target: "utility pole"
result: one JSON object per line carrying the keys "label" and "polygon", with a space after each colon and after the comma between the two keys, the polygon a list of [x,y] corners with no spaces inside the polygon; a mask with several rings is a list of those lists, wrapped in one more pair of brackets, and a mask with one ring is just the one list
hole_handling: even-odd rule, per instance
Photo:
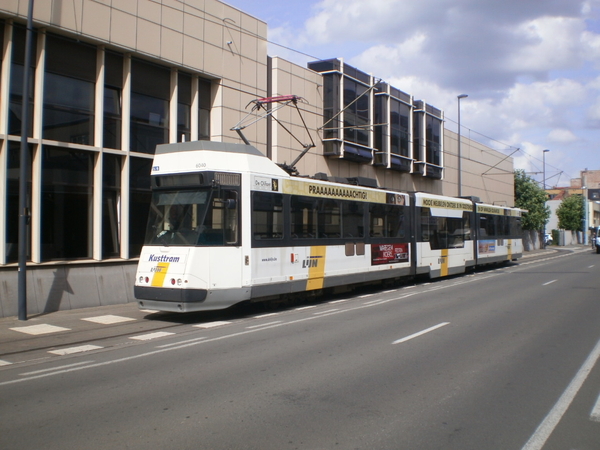
{"label": "utility pole", "polygon": [[18,248],[18,319],[23,321],[27,320],[27,304],[26,271],[29,212],[27,198],[27,186],[29,162],[28,136],[29,124],[29,106],[30,72],[33,37],[33,25],[32,21],[33,7],[34,0],[29,0],[24,64],[21,127],[20,165],[19,186],[19,224],[18,237],[19,241]]}

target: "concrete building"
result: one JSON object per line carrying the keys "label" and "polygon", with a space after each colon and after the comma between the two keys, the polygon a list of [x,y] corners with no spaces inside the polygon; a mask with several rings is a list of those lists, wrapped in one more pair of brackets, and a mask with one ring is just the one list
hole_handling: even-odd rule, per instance
{"label": "concrete building", "polygon": [[[546,228],[548,232],[555,230],[559,230],[559,245],[567,245],[581,243],[587,243],[586,238],[589,239],[589,229],[600,227],[600,170],[586,170],[580,172],[581,177],[570,179],[570,186],[558,187],[554,187],[545,190],[549,200],[547,203],[551,210],[551,214]],[[584,222],[581,227],[587,231],[584,234],[560,230],[558,226],[558,219],[556,211],[564,199],[572,195],[581,195],[585,200]]]}
{"label": "concrete building", "polygon": [[[144,237],[150,190],[150,169],[155,146],[160,143],[205,139],[227,142],[242,142],[233,127],[245,118],[254,99],[291,94],[302,98],[298,104],[302,119],[292,107],[280,108],[270,118],[248,126],[242,131],[249,142],[277,163],[291,163],[304,148],[300,143],[316,143],[296,167],[300,174],[375,178],[380,186],[407,191],[419,190],[450,195],[458,195],[458,135],[444,128],[444,112],[395,88],[338,59],[315,61],[305,68],[267,54],[267,24],[218,0],[132,0],[124,1],[72,0],[36,2],[32,15],[34,25],[28,139],[29,154],[28,171],[30,216],[27,277],[29,314],[132,301],[132,277]],[[11,0],[0,3],[0,216],[6,219],[0,222],[0,316],[17,315],[18,178],[20,159],[25,43],[28,0]],[[478,196],[485,202],[513,206],[512,159],[462,135],[462,194]],[[292,131],[298,140],[288,135],[275,119]]]}

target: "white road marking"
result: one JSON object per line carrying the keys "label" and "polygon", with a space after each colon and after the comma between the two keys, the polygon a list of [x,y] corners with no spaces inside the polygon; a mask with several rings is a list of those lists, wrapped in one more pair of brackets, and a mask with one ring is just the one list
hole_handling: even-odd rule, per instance
{"label": "white road marking", "polygon": [[85,364],[93,363],[95,361],[82,361],[82,362],[66,365],[39,370],[30,372],[23,373],[19,374],[22,376],[26,376],[38,374],[42,373],[55,371],[73,367]]}
{"label": "white road marking", "polygon": [[592,410],[590,417],[591,420],[596,422],[600,422],[600,395],[599,395],[595,404]]}
{"label": "white road marking", "polygon": [[70,329],[62,327],[45,324],[38,325],[34,325],[22,327],[10,328],[11,330],[28,334],[33,335],[37,335],[53,333],[65,331],[70,331]]}
{"label": "white road marking", "polygon": [[229,324],[232,322],[224,321],[215,321],[213,322],[204,323],[193,325],[193,327],[205,329],[216,327]]}
{"label": "white road marking", "polygon": [[370,305],[376,303],[378,303],[382,301],[381,299],[375,299],[377,300],[368,301],[370,302],[365,302],[364,305]]}
{"label": "white road marking", "polygon": [[269,317],[275,316],[279,314],[280,313],[270,313],[261,315],[253,316],[253,318],[258,319]]}
{"label": "white road marking", "polygon": [[556,278],[555,280],[551,280],[551,281],[544,283],[543,282],[543,286],[545,286],[553,283],[557,281]]}
{"label": "white road marking", "polygon": [[247,329],[252,329],[264,327],[271,325],[278,324],[282,322],[280,321],[273,321],[275,322],[264,323],[259,325],[249,326],[245,328]]}
{"label": "white road marking", "polygon": [[207,339],[207,337],[199,337],[201,338],[197,338],[186,340],[180,341],[173,343],[156,346],[156,348],[166,348],[170,347],[184,343],[195,342]]}
{"label": "white road marking", "polygon": [[521,450],[538,450],[542,449],[546,441],[557,425],[575,397],[600,356],[600,340],[596,345],[584,363],[552,409],[538,427],[525,445]]}
{"label": "white road marking", "polygon": [[295,309],[295,311],[300,311],[309,309],[316,308],[316,305],[309,305],[311,306],[300,307]]}
{"label": "white road marking", "polygon": [[70,354],[79,353],[94,350],[103,348],[104,347],[93,345],[84,345],[82,346],[73,347],[57,350],[49,351],[48,353],[54,354],[62,356]]}
{"label": "white road marking", "polygon": [[596,265],[591,265],[589,266],[588,267],[588,268],[592,268]]}
{"label": "white road marking", "polygon": [[142,341],[154,339],[167,336],[173,335],[175,333],[165,332],[153,332],[155,333],[150,333],[148,334],[130,337],[129,339],[138,340]]}
{"label": "white road marking", "polygon": [[105,315],[99,316],[94,317],[84,318],[81,320],[102,324],[112,324],[131,321],[135,321],[136,319],[125,317],[113,315]]}
{"label": "white road marking", "polygon": [[333,313],[334,312],[339,311],[339,309],[330,309],[332,310],[327,310],[313,313],[313,315],[321,315],[329,313]]}
{"label": "white road marking", "polygon": [[338,300],[327,302],[330,304],[334,304],[346,302],[350,299],[340,299],[342,300]]}
{"label": "white road marking", "polygon": [[392,341],[392,345],[402,343],[420,336],[424,334],[428,333],[449,324],[449,322],[444,322],[439,324],[421,331],[400,339],[393,342]]}
{"label": "white road marking", "polygon": [[12,363],[7,361],[1,360],[0,361],[0,366],[11,365]]}

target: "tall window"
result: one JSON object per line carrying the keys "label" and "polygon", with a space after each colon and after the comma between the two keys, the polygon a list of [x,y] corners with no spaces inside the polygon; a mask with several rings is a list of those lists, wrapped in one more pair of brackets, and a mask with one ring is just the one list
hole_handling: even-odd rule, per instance
{"label": "tall window", "polygon": [[[16,262],[18,259],[18,244],[19,208],[19,186],[20,164],[20,143],[16,142],[9,142],[8,147],[8,161],[6,186],[7,192],[6,219],[5,217],[6,227],[7,262]],[[28,175],[27,180],[27,188],[28,204],[31,204],[31,171],[29,166],[27,170]],[[31,160],[32,149],[29,145],[29,164]],[[30,256],[28,247],[28,260]],[[30,242],[27,246],[30,247]]]}
{"label": "tall window", "polygon": [[211,81],[200,79],[198,81],[199,109],[198,113],[198,140],[210,140],[210,124],[211,94]]}
{"label": "tall window", "polygon": [[134,59],[132,65],[130,146],[131,151],[145,153],[154,154],[156,145],[169,142],[169,131],[168,127],[169,121],[168,113],[169,109],[170,85],[170,71],[166,68]]}
{"label": "tall window", "polygon": [[150,176],[152,163],[151,159],[131,157],[130,166],[130,206],[129,219],[130,223],[129,232],[129,247],[130,257],[135,257],[140,255],[144,240],[144,233],[147,223],[149,207],[151,199],[151,181]]}
{"label": "tall window", "polygon": [[120,180],[121,164],[121,156],[110,154],[105,153],[103,156],[103,183],[102,206],[102,256],[103,258],[120,256],[120,235],[119,231],[120,217],[121,184]]}
{"label": "tall window", "polygon": [[180,73],[178,75],[178,97],[177,120],[177,142],[186,142],[190,140],[191,122],[191,78],[188,74]]}
{"label": "tall window", "polygon": [[107,51],[105,54],[105,75],[104,98],[104,115],[103,138],[103,146],[108,148],[121,149],[122,100],[123,63],[123,59],[121,55]]}
{"label": "tall window", "polygon": [[423,122],[423,112],[418,112],[413,115],[413,157],[415,160],[425,162],[425,156],[422,151],[422,143],[423,137],[421,129]]}
{"label": "tall window", "polygon": [[368,124],[369,126],[369,95],[367,92],[368,88],[362,84],[345,77],[344,80],[344,111],[344,140],[365,146],[369,146]]}
{"label": "tall window", "polygon": [[339,113],[340,109],[339,91],[341,75],[336,73],[323,75],[324,101],[324,108],[323,112],[324,116],[324,139],[338,138],[339,134],[338,130],[339,126],[339,122],[338,118],[333,118]]}
{"label": "tall window", "polygon": [[43,133],[43,138],[66,142],[93,145],[94,139],[94,108],[96,65],[96,51],[95,47],[71,40],[48,34],[46,49],[46,74],[44,84]]}
{"label": "tall window", "polygon": [[93,152],[81,151],[44,146],[43,150],[42,175],[42,260],[63,259],[92,258],[92,234],[93,160]]}
{"label": "tall window", "polygon": [[[10,78],[9,95],[9,104],[8,133],[14,135],[21,135],[22,117],[22,104],[23,84],[26,32],[25,28],[15,24],[13,27],[13,47]],[[35,58],[32,58],[30,74],[29,91],[29,123],[28,136],[32,137],[33,121],[33,103]],[[33,36],[33,52],[35,52],[36,33],[34,31]]]}
{"label": "tall window", "polygon": [[391,153],[403,156],[408,157],[410,152],[409,145],[409,126],[410,122],[409,118],[410,112],[410,107],[406,104],[392,98],[390,101],[391,149]]}
{"label": "tall window", "polygon": [[426,115],[426,142],[427,162],[436,165],[441,165],[441,130],[442,124],[441,120],[430,115]]}

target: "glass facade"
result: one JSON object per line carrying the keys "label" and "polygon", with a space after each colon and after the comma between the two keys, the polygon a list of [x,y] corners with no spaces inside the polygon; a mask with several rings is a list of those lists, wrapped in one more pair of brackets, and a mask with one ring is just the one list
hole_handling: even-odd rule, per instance
{"label": "glass facade", "polygon": [[[96,69],[96,51],[94,47],[48,34],[46,38],[46,59],[44,83],[43,115],[42,119],[43,127],[42,138],[51,140],[88,145],[94,145],[94,104]],[[77,60],[77,64],[72,63]]]}
{"label": "glass facade", "polygon": [[133,58],[132,63],[131,110],[130,150],[136,152],[153,154],[156,146],[162,143],[168,142],[169,127],[170,69],[162,67]]}
{"label": "glass facade", "polygon": [[107,51],[104,56],[105,71],[104,92],[103,142],[103,146],[108,148],[121,149],[122,105],[123,69],[123,59],[122,55]]}
{"label": "glass facade", "polygon": [[[92,259],[134,258],[140,255],[150,202],[150,170],[156,145],[169,142],[170,124],[176,123],[177,140],[210,139],[210,119],[212,82],[195,74],[178,71],[176,80],[172,81],[172,67],[132,58],[121,53],[48,32],[39,36],[34,32],[29,98],[29,137],[33,137],[36,129],[40,139],[29,143],[28,207],[31,211],[29,231],[28,258],[34,262]],[[6,185],[4,233],[4,252],[0,252],[0,264],[16,263],[18,256],[19,179],[24,61],[26,33],[24,26],[0,21],[0,49],[6,45],[4,30],[10,31],[11,59],[2,63],[3,68],[8,63],[8,86],[0,86],[8,94],[7,113],[4,118],[7,137],[0,142],[6,153],[6,174],[0,174]],[[170,120],[172,82],[178,91],[176,121]],[[36,67],[38,49],[44,51],[41,66]],[[124,113],[129,115],[129,127],[124,127]],[[36,71],[40,90],[35,92]],[[94,217],[101,223],[94,226]],[[192,114],[192,108],[197,108],[197,114]]]}
{"label": "glass facade", "polygon": [[[18,238],[19,216],[19,186],[20,164],[20,143],[16,142],[8,142],[6,189],[7,189],[6,208],[6,242],[7,246],[6,257],[7,262],[16,262],[18,259]],[[31,153],[32,149],[29,145],[29,155],[27,187],[28,204],[31,204]],[[30,254],[28,249],[28,256]]]}
{"label": "glass facade", "polygon": [[43,224],[41,240],[43,260],[92,258],[92,234],[93,156],[91,152],[46,146],[42,150],[41,220]]}
{"label": "glass facade", "polygon": [[[13,45],[11,66],[10,69],[9,104],[8,127],[8,134],[21,135],[22,115],[23,82],[24,68],[26,31],[24,26],[13,25]],[[34,75],[35,69],[33,57],[30,73],[29,106],[29,119],[28,136],[32,137],[33,121]],[[34,36],[34,47],[33,52],[35,52],[35,33]]]}
{"label": "glass facade", "polygon": [[[310,62],[307,67],[323,75],[323,154],[330,157],[341,158],[365,164],[371,164],[389,169],[440,179],[442,175],[443,157],[442,153],[443,119],[441,111],[421,101],[413,101],[411,96],[382,81],[374,82],[371,76],[351,66],[344,64],[340,59]],[[374,94],[370,93],[374,87]]]}

